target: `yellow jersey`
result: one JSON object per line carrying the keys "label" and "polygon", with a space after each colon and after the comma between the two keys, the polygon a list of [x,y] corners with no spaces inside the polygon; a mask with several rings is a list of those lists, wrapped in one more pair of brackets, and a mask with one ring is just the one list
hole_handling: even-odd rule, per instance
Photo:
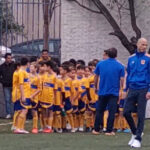
{"label": "yellow jersey", "polygon": [[19,75],[18,71],[15,71],[13,75],[13,82],[12,95],[12,101],[13,103],[20,99],[21,97],[20,93],[19,80]]}
{"label": "yellow jersey", "polygon": [[91,99],[91,101],[89,102],[94,103],[98,100],[98,96],[96,92],[95,93],[95,89],[94,86],[95,88],[94,84],[94,80],[95,76],[93,75],[89,77],[89,82],[90,86],[89,90]]}
{"label": "yellow jersey", "polygon": [[20,86],[21,85],[23,85],[24,97],[26,98],[30,98],[31,94],[30,88],[29,73],[26,72],[28,71],[21,69],[18,71],[19,83],[19,92],[21,95]]}
{"label": "yellow jersey", "polygon": [[[79,80],[75,79],[73,81],[72,79],[71,93],[71,98],[73,98],[77,96],[78,92],[81,93],[82,93],[82,91]],[[78,98],[73,101],[72,100],[72,105],[77,106],[78,106],[78,104],[79,96]]]}
{"label": "yellow jersey", "polygon": [[56,93],[56,97],[54,103],[54,105],[61,105],[62,103],[62,95],[63,87],[63,83],[62,79],[58,78],[56,78],[57,89]]}
{"label": "yellow jersey", "polygon": [[50,74],[46,73],[45,74],[41,76],[42,84],[42,90],[39,97],[40,97],[39,100],[39,101],[43,103],[54,104],[55,94],[55,90],[57,90],[56,77],[54,74]]}
{"label": "yellow jersey", "polygon": [[67,78],[63,80],[63,90],[62,90],[65,94],[65,98],[70,98],[71,96],[71,90],[72,82],[71,78],[67,77]]}
{"label": "yellow jersey", "polygon": [[[37,90],[41,90],[40,80],[39,79],[38,75],[32,75],[31,73],[29,77],[30,81],[30,85],[31,95],[35,93]],[[39,94],[37,94],[33,99],[34,102],[37,103],[38,103],[39,98]]]}
{"label": "yellow jersey", "polygon": [[80,84],[82,91],[81,96],[80,94],[80,99],[86,103],[88,102],[87,93],[87,88],[89,88],[89,82],[88,78],[82,77],[84,78],[79,78],[77,77],[78,80]]}

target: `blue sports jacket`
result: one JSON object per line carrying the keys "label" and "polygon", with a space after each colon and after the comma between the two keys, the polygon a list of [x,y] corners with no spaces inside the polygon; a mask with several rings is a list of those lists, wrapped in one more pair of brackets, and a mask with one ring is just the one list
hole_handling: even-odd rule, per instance
{"label": "blue sports jacket", "polygon": [[127,91],[129,89],[141,89],[148,88],[149,93],[150,91],[150,56],[148,54],[139,52],[136,52],[136,53],[129,57],[128,61],[127,70],[127,74],[126,87],[125,91]]}

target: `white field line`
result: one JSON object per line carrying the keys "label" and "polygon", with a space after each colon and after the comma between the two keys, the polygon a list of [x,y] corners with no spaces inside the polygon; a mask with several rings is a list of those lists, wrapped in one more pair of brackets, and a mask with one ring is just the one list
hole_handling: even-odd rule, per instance
{"label": "white field line", "polygon": [[[10,122],[6,123],[0,123],[0,126],[4,126],[13,124],[13,122]],[[29,123],[29,121],[26,121],[26,123]]]}

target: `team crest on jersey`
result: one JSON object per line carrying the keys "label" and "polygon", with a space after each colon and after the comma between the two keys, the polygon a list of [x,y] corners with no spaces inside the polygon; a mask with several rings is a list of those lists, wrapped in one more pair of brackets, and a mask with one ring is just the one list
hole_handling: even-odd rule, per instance
{"label": "team crest on jersey", "polygon": [[130,63],[134,64],[136,62],[133,61]]}
{"label": "team crest on jersey", "polygon": [[144,65],[145,64],[145,60],[141,60],[141,64]]}

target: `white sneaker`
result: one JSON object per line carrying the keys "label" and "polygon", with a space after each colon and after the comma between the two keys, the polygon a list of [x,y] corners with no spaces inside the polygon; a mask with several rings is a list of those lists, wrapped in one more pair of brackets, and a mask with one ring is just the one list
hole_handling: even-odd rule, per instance
{"label": "white sneaker", "polygon": [[42,128],[38,130],[40,131],[38,132],[43,132],[43,128]]}
{"label": "white sneaker", "polygon": [[75,133],[76,131],[76,129],[74,127],[72,130],[71,128],[71,133]]}
{"label": "white sneaker", "polygon": [[81,132],[85,131],[84,130],[83,127],[80,127],[79,130]]}
{"label": "white sneaker", "polygon": [[13,131],[17,129],[15,126],[12,126],[11,129],[11,131]]}
{"label": "white sneaker", "polygon": [[21,129],[22,133],[25,134],[29,134],[29,132],[23,129]]}
{"label": "white sneaker", "polygon": [[11,115],[9,114],[4,118],[7,119],[11,119]]}
{"label": "white sneaker", "polygon": [[133,142],[135,139],[135,137],[137,136],[132,134],[130,141],[128,143],[129,146],[131,146]]}
{"label": "white sneaker", "polygon": [[63,132],[62,129],[55,128],[55,131],[58,133],[62,133]]}
{"label": "white sneaker", "polygon": [[66,129],[69,130],[71,130],[71,126],[68,122],[66,125]]}
{"label": "white sneaker", "polygon": [[133,148],[140,148],[141,146],[141,142],[138,140],[134,139],[134,140],[131,146]]}

